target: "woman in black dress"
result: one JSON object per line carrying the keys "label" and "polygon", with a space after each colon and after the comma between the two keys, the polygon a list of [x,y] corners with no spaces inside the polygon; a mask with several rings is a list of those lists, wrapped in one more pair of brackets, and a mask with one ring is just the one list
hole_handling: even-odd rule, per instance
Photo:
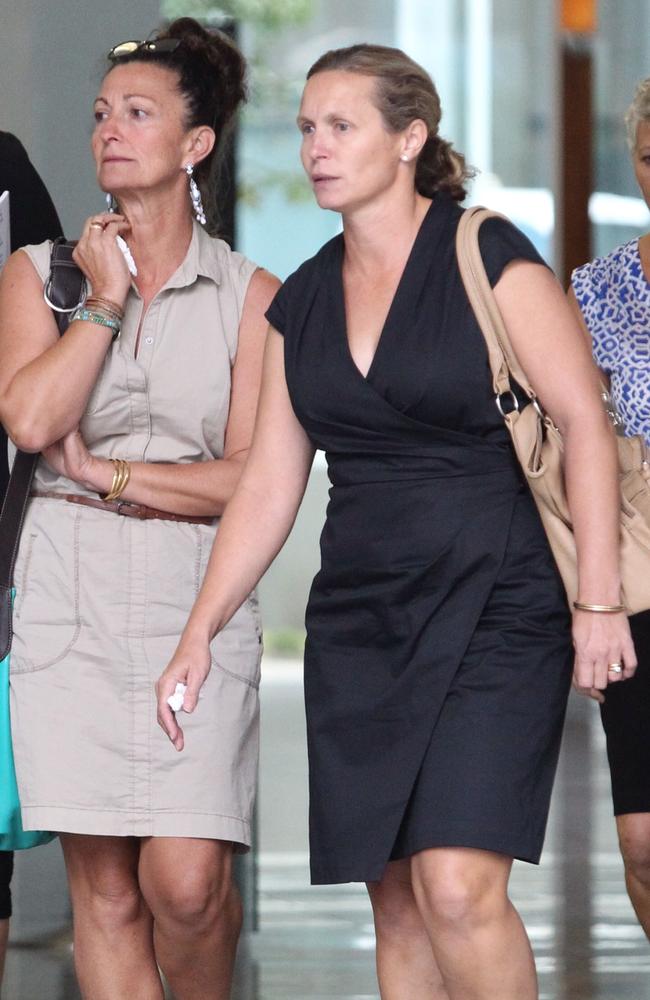
{"label": "woman in black dress", "polygon": [[[266,314],[271,322],[256,434],[247,469],[222,522],[203,587],[175,656],[159,682],[159,720],[179,751],[185,736],[165,701],[179,681],[188,685],[184,709],[191,711],[211,665],[207,642],[226,622],[276,554],[290,531],[316,448],[325,450],[332,487],[321,544],[322,564],[308,600],[305,675],[310,768],[312,876],[315,883],[366,881],[375,913],[382,999],[529,1000],[536,996],[535,969],[526,933],[506,893],[512,859],[539,860],[573,661],[570,615],[549,547],[494,403],[485,345],[463,291],[453,248],[467,171],[462,158],[438,136],[439,100],[428,75],[398,50],[363,45],[326,54],[311,69],[299,113],[303,161],[320,207],[341,212],[345,230],[289,278]],[[482,252],[517,354],[545,405],[565,434],[568,488],[579,549],[580,601],[615,607],[620,601],[615,454],[588,349],[554,278],[526,239],[509,224],[491,221],[482,232]],[[572,622],[578,686],[605,688],[610,664],[624,663],[624,677],[634,672],[635,660],[625,614],[577,611]]]}

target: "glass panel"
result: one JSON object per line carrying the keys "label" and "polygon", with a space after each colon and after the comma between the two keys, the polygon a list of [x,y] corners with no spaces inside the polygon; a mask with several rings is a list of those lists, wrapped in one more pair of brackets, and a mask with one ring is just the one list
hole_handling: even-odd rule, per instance
{"label": "glass panel", "polygon": [[593,243],[595,256],[605,254],[618,245],[639,235],[648,228],[648,211],[638,192],[627,148],[623,117],[633,97],[636,84],[650,73],[650,7],[645,0],[628,0],[625,4],[612,0],[600,0],[598,44],[595,49],[595,78],[596,82],[595,105],[595,194],[591,199],[590,212],[593,228]]}
{"label": "glass panel", "polygon": [[[474,131],[482,130],[484,137],[471,160],[481,171],[474,184],[471,200],[501,211],[513,220],[529,237],[546,260],[553,264],[554,188],[555,65],[554,4],[523,4],[516,0],[470,0],[466,3],[468,51],[467,69],[468,107],[474,109],[467,120],[474,123],[466,141],[470,154],[475,144]],[[485,35],[471,28],[477,16],[480,22],[490,17],[491,31]],[[470,54],[470,42],[475,51],[485,48],[490,50],[478,56]],[[481,125],[481,115],[489,116],[489,129]]]}

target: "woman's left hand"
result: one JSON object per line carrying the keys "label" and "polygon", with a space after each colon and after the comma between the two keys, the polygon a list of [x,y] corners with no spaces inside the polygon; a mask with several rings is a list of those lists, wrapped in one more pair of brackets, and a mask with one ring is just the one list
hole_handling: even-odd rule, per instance
{"label": "woman's left hand", "polygon": [[207,637],[192,637],[188,629],[186,629],[171,660],[155,684],[158,707],[157,719],[159,724],[178,752],[184,749],[184,732],[177,720],[177,713],[172,710],[168,701],[169,697],[175,693],[177,684],[183,684],[186,688],[182,700],[182,707],[179,711],[190,713],[196,708],[202,687],[211,669],[210,643]]}
{"label": "woman's left hand", "polygon": [[57,473],[89,489],[105,492],[109,489],[112,478],[112,465],[108,460],[97,458],[90,453],[78,428],[43,450],[42,455],[49,466]]}
{"label": "woman's left hand", "polygon": [[[613,614],[575,610],[573,618],[573,638],[575,650],[574,677],[573,683],[576,690],[602,703],[604,699],[603,693],[608,685],[631,678],[636,670],[637,661],[627,616],[624,612]],[[620,671],[611,667],[621,667]]]}

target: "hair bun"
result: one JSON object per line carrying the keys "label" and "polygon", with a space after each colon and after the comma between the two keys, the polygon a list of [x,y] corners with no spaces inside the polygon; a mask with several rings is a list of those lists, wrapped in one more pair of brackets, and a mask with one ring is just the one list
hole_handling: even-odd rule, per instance
{"label": "hair bun", "polygon": [[247,99],[246,80],[246,63],[241,53],[229,36],[219,29],[208,29],[193,18],[185,16],[174,20],[158,37],[179,38],[183,43],[183,48],[198,60],[205,60],[204,72],[212,78],[221,91],[217,100],[225,105],[223,119],[228,119],[240,104]]}
{"label": "hair bun", "polygon": [[191,48],[203,44],[211,38],[206,28],[193,18],[189,17],[181,17],[172,22],[160,33],[159,37],[168,37],[181,39],[185,43]]}

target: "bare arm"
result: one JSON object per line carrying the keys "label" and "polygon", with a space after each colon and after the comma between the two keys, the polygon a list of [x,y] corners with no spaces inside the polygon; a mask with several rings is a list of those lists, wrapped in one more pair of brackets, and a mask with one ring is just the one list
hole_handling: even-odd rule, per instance
{"label": "bare arm", "polygon": [[[598,371],[591,356],[589,345],[556,279],[542,266],[520,261],[509,265],[494,290],[516,353],[542,403],[562,433],[565,445],[565,473],[567,494],[574,527],[578,559],[579,597],[580,602],[617,605],[620,601],[618,468],[614,435],[601,402]],[[573,617],[577,684],[583,691],[608,686],[607,663],[624,661],[627,677],[636,665],[626,616],[576,612]]]}
{"label": "bare arm", "polygon": [[51,311],[42,298],[42,283],[27,255],[19,250],[7,261],[0,278],[0,418],[12,440],[23,450],[38,452],[77,426],[110,344],[112,331],[88,322],[74,322],[61,339]]}
{"label": "bare arm", "polygon": [[[43,299],[41,280],[27,255],[19,250],[7,261],[0,278],[0,418],[12,440],[23,450],[37,452],[63,437],[77,427],[111,341],[112,331],[90,322],[75,321],[61,338],[51,311]],[[129,274],[121,254],[115,243],[115,236],[127,226],[120,216],[106,215],[108,223],[103,231],[91,227],[88,219],[74,253],[75,260],[92,283],[94,292],[123,306],[129,286]]]}
{"label": "bare arm", "polygon": [[[246,296],[240,324],[237,354],[233,368],[230,406],[225,438],[224,458],[217,460],[182,464],[132,463],[129,484],[122,494],[122,499],[181,514],[198,515],[220,515],[233,493],[250,448],[260,387],[264,343],[267,326],[264,314],[279,285],[277,278],[265,271],[257,270],[251,279]],[[110,490],[113,476],[113,465],[109,460],[96,457],[89,453],[76,431],[45,451],[44,456],[50,465],[64,475],[103,495]]]}
{"label": "bare arm", "polygon": [[183,734],[166,702],[178,681],[188,685],[183,709],[190,712],[195,707],[199,690],[210,669],[209,641],[227,622],[257,583],[288,537],[304,493],[315,450],[294,414],[287,389],[284,371],[284,343],[281,335],[270,329],[265,352],[262,388],[250,456],[236,490],[221,522],[202,587],[176,652],[157,684],[159,721],[178,750],[183,748]]}

